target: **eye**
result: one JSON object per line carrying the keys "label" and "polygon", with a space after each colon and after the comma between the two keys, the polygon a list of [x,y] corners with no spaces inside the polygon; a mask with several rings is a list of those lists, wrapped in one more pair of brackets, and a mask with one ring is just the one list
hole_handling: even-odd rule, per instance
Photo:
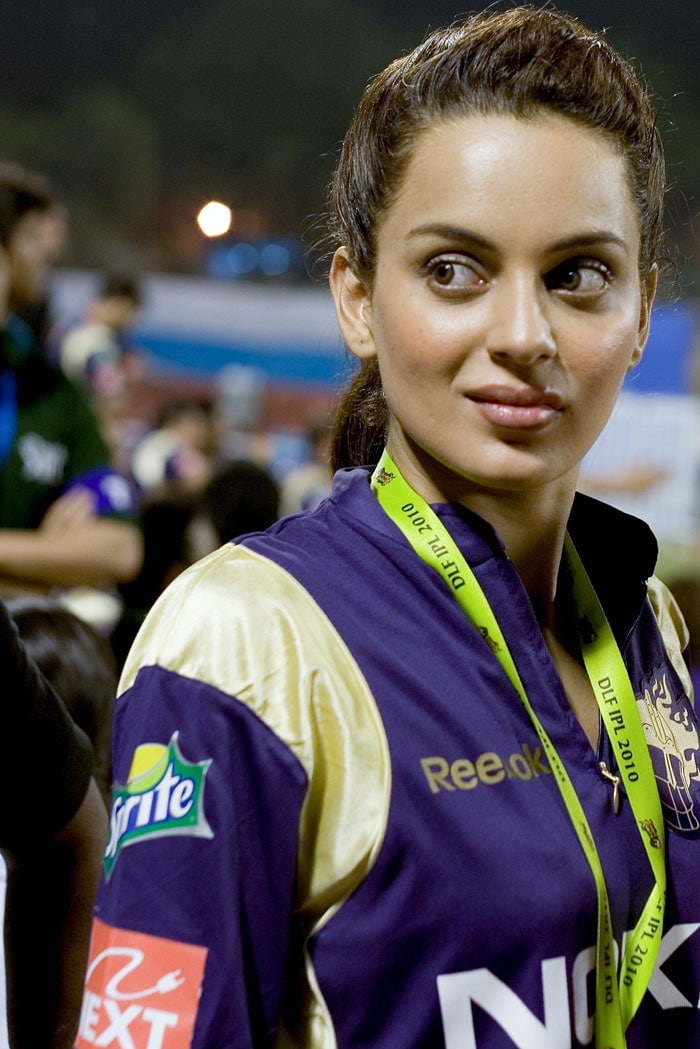
{"label": "eye", "polygon": [[584,296],[593,296],[606,290],[610,283],[612,275],[609,267],[599,260],[585,259],[570,259],[551,270],[545,277],[545,286],[550,290]]}
{"label": "eye", "polygon": [[447,293],[457,295],[477,290],[486,284],[485,278],[475,262],[463,256],[439,256],[429,261],[424,268],[430,285],[443,294]]}

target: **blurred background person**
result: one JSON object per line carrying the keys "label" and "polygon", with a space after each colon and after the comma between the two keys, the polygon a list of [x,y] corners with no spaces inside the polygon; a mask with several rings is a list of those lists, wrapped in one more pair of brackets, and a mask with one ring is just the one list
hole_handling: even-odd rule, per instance
{"label": "blurred background person", "polygon": [[39,345],[43,346],[51,324],[50,309],[50,277],[52,269],[64,252],[67,240],[68,219],[65,205],[58,197],[50,181],[43,173],[31,170],[9,161],[0,161],[0,183],[13,192],[16,217],[7,246],[10,264],[9,310],[30,328]]}
{"label": "blurred background person", "polygon": [[142,293],[139,279],[131,273],[107,272],[102,274],[96,295],[78,318],[56,321],[47,340],[47,350],[52,360],[58,363],[68,377],[85,390],[96,414],[115,464],[126,468],[130,448],[141,433],[133,416],[132,407],[146,373],[143,354],[132,338],[133,327],[142,305]]}
{"label": "blurred background person", "polygon": [[219,466],[197,499],[187,529],[188,546],[191,562],[197,560],[223,544],[248,533],[264,530],[276,522],[280,515],[280,487],[269,469],[255,462],[244,460],[234,460]]}
{"label": "blurred background person", "polygon": [[265,529],[279,518],[280,488],[270,469],[246,459],[220,463],[206,483],[197,490],[164,485],[152,495],[145,498],[140,511],[144,538],[145,552],[142,568],[134,580],[120,588],[123,607],[121,617],[110,637],[111,645],[120,668],[147,613],[165,588],[186,568],[222,544],[249,532]]}
{"label": "blurred background person", "polygon": [[144,498],[140,508],[140,518],[144,547],[142,567],[133,579],[119,587],[121,606],[119,618],[110,634],[110,643],[120,669],[136,634],[150,608],[170,581],[193,562],[187,535],[187,530],[193,514],[194,500],[193,493],[175,491],[165,488],[157,495]]}
{"label": "blurred background person", "polygon": [[11,1049],[70,1049],[77,1025],[88,946],[91,911],[106,839],[107,817],[99,792],[91,776],[92,760],[88,738],[74,723],[59,697],[29,657],[5,606],[0,600],[0,677],[3,683],[3,699],[0,708],[5,755],[0,770],[0,795],[5,801],[0,810],[0,845],[8,879],[0,888],[0,903],[5,902],[4,956],[7,1024]]}
{"label": "blurred background person", "polygon": [[153,427],[139,441],[132,452],[130,466],[132,474],[144,498],[165,488],[184,490],[198,490],[206,483],[211,473],[212,456],[216,450],[211,410],[208,405],[195,400],[178,399],[165,404],[158,414]]}
{"label": "blurred background person", "polygon": [[144,374],[141,355],[132,342],[131,332],[142,303],[142,295],[138,279],[131,274],[109,273],[102,277],[97,296],[88,306],[84,317],[63,330],[52,333],[54,351],[62,368],[71,378],[84,383],[96,399],[115,396],[129,387]]}
{"label": "blurred background person", "polygon": [[315,421],[309,426],[307,434],[310,453],[309,460],[292,469],[283,479],[281,494],[281,516],[314,507],[330,492],[332,484],[332,471],[330,463],[330,444],[331,426],[330,421],[324,418]]}
{"label": "blurred background person", "polygon": [[110,802],[111,782],[111,758],[110,749],[112,716],[117,684],[117,667],[110,643],[94,626],[55,600],[38,597],[8,599],[7,605],[20,637],[28,653],[61,698],[73,720],[89,739],[93,750],[93,774],[107,808]]}
{"label": "blurred background person", "polygon": [[84,393],[46,358],[30,329],[13,315],[11,304],[18,300],[19,274],[25,273],[27,257],[19,264],[18,233],[29,228],[29,219],[35,210],[44,214],[46,199],[34,191],[32,178],[24,179],[13,169],[0,169],[0,428],[0,573],[6,592],[29,586],[45,589],[83,585],[107,588],[134,576],[141,564],[142,544],[136,521],[136,504],[128,481],[114,470],[105,438]]}

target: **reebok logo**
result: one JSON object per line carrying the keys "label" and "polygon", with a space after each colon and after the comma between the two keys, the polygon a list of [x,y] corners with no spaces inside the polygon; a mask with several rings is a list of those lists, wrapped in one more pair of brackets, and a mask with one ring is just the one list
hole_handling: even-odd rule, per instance
{"label": "reebok logo", "polygon": [[429,787],[432,793],[474,790],[479,784],[492,785],[500,783],[507,779],[530,780],[541,775],[551,775],[551,769],[543,756],[542,747],[538,745],[534,750],[527,744],[523,744],[521,750],[505,758],[494,752],[485,752],[472,759],[461,757],[450,761],[442,756],[425,757],[421,759],[421,766]]}

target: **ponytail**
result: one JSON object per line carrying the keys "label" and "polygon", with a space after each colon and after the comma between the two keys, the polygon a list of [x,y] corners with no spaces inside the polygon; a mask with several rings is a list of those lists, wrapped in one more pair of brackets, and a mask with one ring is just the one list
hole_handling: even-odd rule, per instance
{"label": "ponytail", "polygon": [[335,416],[332,432],[330,458],[333,471],[343,468],[374,464],[378,462],[386,442],[388,423],[388,411],[376,357],[363,362],[343,396]]}

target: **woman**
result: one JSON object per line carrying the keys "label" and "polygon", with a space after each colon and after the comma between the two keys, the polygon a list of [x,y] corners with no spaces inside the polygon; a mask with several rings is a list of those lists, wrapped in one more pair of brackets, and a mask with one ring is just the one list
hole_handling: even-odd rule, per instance
{"label": "woman", "polygon": [[[574,493],[580,460],[604,426],[624,376],[643,354],[655,284],[663,189],[663,157],[649,100],[634,73],[601,38],[555,11],[520,8],[479,16],[433,35],[369,84],[345,139],[331,193],[335,251],[330,278],[341,330],[362,368],[339,417],[335,446],[339,471],[329,500],[201,561],[172,586],[146,621],[125,669],[115,725],[116,792],[79,1046],[101,1038],[120,993],[181,981],[175,989],[141,1003],[166,1012],[191,1046],[408,1047],[460,1049],[695,1046],[700,985],[697,731],[682,654],[685,630],[666,589],[652,578],[656,544],[644,524]],[[146,1044],[145,1012],[133,1018],[134,1044]],[[128,951],[140,951],[141,969],[126,969]]]}

